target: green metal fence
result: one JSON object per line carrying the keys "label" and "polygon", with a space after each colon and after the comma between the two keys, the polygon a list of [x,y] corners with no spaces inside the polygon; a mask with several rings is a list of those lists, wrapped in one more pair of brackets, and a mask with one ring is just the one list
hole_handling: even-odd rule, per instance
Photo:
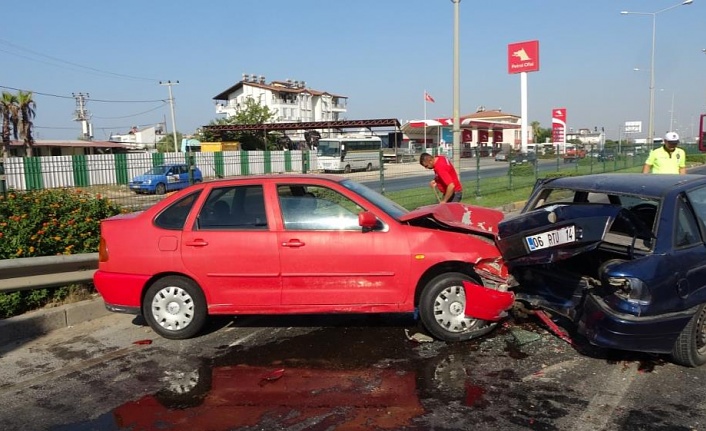
{"label": "green metal fence", "polygon": [[[128,189],[130,179],[156,166],[167,163],[189,163],[198,166],[206,180],[258,174],[283,173],[318,173],[316,153],[305,151],[227,151],[206,153],[141,153],[15,158],[8,158],[0,169],[0,190],[32,190],[52,188],[79,188],[108,197],[127,207],[139,209],[150,205],[164,197],[137,195]],[[502,191],[523,190],[535,183],[536,178],[561,175],[582,175],[631,169],[643,166],[648,151],[636,146],[621,145],[620,151],[599,152],[597,147],[586,146],[586,157],[576,160],[566,160],[563,155],[537,154],[536,163],[513,163],[495,160],[493,156],[461,158],[459,167],[464,188],[464,201],[485,196]],[[420,166],[417,153],[413,160],[401,163],[380,163],[380,169],[369,172],[340,173],[385,194],[394,195],[396,201],[409,208],[437,202],[428,184],[434,173]],[[684,145],[688,154],[698,153],[696,146]]]}

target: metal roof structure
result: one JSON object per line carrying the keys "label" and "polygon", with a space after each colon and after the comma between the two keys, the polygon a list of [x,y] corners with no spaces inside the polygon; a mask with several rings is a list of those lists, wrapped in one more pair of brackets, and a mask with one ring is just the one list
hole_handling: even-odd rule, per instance
{"label": "metal roof structure", "polygon": [[[68,140],[35,140],[32,146],[35,147],[65,147],[88,148],[102,148],[125,149],[131,149],[132,147],[123,143],[107,141]],[[18,140],[12,140],[9,144],[9,148],[25,148],[25,142]]]}
{"label": "metal roof structure", "polygon": [[247,124],[229,125],[211,125],[203,126],[201,130],[217,134],[224,132],[234,132],[259,131],[263,132],[295,130],[330,129],[371,128],[394,127],[397,131],[401,127],[398,119],[372,119],[368,120],[347,120],[282,123]]}

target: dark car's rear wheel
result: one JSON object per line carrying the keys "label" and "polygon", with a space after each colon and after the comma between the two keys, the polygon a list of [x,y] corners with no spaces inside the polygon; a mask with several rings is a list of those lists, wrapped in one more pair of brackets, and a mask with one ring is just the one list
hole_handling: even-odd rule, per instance
{"label": "dark car's rear wheel", "polygon": [[185,339],[193,337],[203,328],[207,315],[207,307],[205,298],[200,288],[191,280],[185,277],[177,276],[168,276],[156,281],[146,292],[142,307],[143,314],[150,327],[161,336],[168,339]]}
{"label": "dark car's rear wheel", "polygon": [[165,184],[161,183],[158,183],[155,188],[155,192],[157,195],[161,195],[165,194],[166,190],[166,188]]}
{"label": "dark car's rear wheel", "polygon": [[672,353],[673,360],[677,363],[685,366],[694,367],[706,364],[706,304],[702,304],[684,329],[681,333],[674,346]]}
{"label": "dark car's rear wheel", "polygon": [[497,325],[483,320],[470,318],[465,316],[465,309],[466,299],[463,281],[470,281],[480,284],[478,281],[462,273],[450,272],[438,276],[431,280],[424,288],[421,295],[419,305],[420,318],[424,326],[431,335],[443,341],[465,341],[483,335],[491,331]]}

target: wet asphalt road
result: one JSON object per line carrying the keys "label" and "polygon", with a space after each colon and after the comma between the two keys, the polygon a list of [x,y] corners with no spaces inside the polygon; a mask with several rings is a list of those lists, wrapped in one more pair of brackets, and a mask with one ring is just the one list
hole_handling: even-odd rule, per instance
{"label": "wet asphalt road", "polygon": [[595,349],[576,338],[573,347],[555,336],[534,319],[508,320],[482,339],[461,343],[418,343],[406,337],[419,331],[411,316],[242,317],[214,319],[206,333],[192,340],[170,341],[157,337],[138,317],[114,314],[32,339],[0,347],[0,430],[485,430],[636,430],[657,431],[706,430],[706,367],[691,369],[672,364],[666,357]]}
{"label": "wet asphalt road", "polygon": [[492,333],[476,341],[450,344],[440,342],[420,343],[406,338],[419,330],[411,316],[361,316],[255,317],[214,319],[205,335],[181,342],[158,338],[134,316],[116,314],[0,348],[0,430],[11,430],[519,430],[706,430],[706,403],[703,395],[706,370],[679,367],[658,356],[602,351],[580,343],[570,346],[532,319],[504,322]]}

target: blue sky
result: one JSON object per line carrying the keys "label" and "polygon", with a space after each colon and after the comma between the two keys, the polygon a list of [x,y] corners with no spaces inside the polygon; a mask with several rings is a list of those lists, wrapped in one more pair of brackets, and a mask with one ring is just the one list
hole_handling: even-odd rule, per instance
{"label": "blue sky", "polygon": [[[37,139],[75,139],[80,133],[80,123],[72,121],[76,103],[71,93],[89,93],[87,108],[92,114],[95,140],[107,139],[111,132],[127,132],[132,125],[145,126],[165,121],[172,131],[167,89],[157,81],[180,80],[174,91],[177,130],[187,134],[217,118],[213,97],[241,80],[242,73],[264,75],[267,80],[305,80],[308,87],[348,96],[348,119],[397,118],[402,122],[424,117],[423,93],[426,89],[436,102],[427,104],[427,118],[451,117],[453,105],[453,3],[448,0],[344,0],[163,1],[30,0],[10,2],[2,7],[4,18],[0,33],[0,85],[4,91],[19,89],[35,91]],[[528,74],[528,118],[550,128],[552,108],[566,107],[569,128],[603,127],[614,140],[625,121],[643,121],[643,136],[648,128],[652,16],[621,15],[619,11],[654,12],[679,3],[671,0],[598,0],[584,1],[518,0],[460,1],[460,114],[474,113],[478,105],[520,115],[520,76],[507,74],[507,44],[528,40],[540,40],[540,71]],[[673,124],[683,137],[696,133],[698,116],[706,110],[706,0],[695,1],[657,15],[655,67],[655,136],[663,135],[669,128],[673,100]]]}

